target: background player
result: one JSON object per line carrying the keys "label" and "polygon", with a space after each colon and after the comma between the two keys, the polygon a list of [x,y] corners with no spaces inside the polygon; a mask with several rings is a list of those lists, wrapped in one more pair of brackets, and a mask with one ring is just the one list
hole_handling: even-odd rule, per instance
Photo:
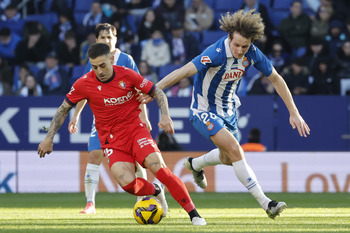
{"label": "background player", "polygon": [[88,54],[93,70],[86,74],[75,82],[61,105],[56,111],[45,139],[38,147],[38,154],[42,157],[52,152],[54,136],[63,123],[67,115],[74,105],[83,99],[87,99],[95,117],[95,123],[99,136],[101,146],[104,150],[104,154],[109,160],[109,166],[114,177],[121,187],[128,193],[139,196],[150,195],[156,196],[162,205],[166,215],[167,207],[163,186],[150,183],[146,180],[135,176],[136,161],[150,170],[160,182],[166,185],[170,193],[179,204],[186,210],[190,217],[193,225],[206,225],[206,221],[198,213],[183,182],[166,167],[159,150],[149,131],[139,118],[139,103],[136,99],[137,92],[136,88],[156,98],[161,112],[161,119],[158,125],[168,133],[174,134],[173,123],[169,115],[167,98],[163,91],[131,69],[119,66],[114,66],[109,46],[102,43],[97,43],[90,46]]}
{"label": "background player", "polygon": [[[98,134],[95,127],[95,120],[93,120],[88,146],[88,161],[84,178],[85,190],[85,194],[87,201],[86,208],[80,212],[82,213],[89,214],[96,213],[95,206],[95,196],[99,181],[99,168],[103,158],[103,152],[98,138]],[[113,25],[106,23],[96,25],[95,31],[96,41],[99,43],[104,43],[110,46],[110,51],[113,57],[113,64],[130,68],[137,72],[139,72],[137,67],[132,57],[129,55],[122,52],[116,47],[117,39],[117,30]],[[68,126],[68,130],[72,133],[78,132],[76,126],[81,113],[87,101],[82,99],[76,106],[75,112]],[[140,116],[143,123],[145,123],[148,129],[151,130],[151,125],[147,117],[146,104],[140,104],[141,111]],[[144,168],[139,165],[137,167],[137,176],[147,179],[147,174]],[[92,70],[92,66],[89,60],[85,68],[84,74]]]}
{"label": "background player", "polygon": [[[273,219],[280,214],[287,205],[283,202],[272,201],[264,194],[252,169],[246,162],[243,151],[237,139],[237,116],[236,109],[241,105],[236,92],[243,75],[249,67],[253,65],[269,79],[287,107],[290,115],[290,123],[293,129],[297,128],[300,136],[305,137],[309,134],[310,129],[301,116],[283,79],[274,68],[271,63],[261,51],[253,45],[254,41],[262,37],[264,33],[264,26],[261,16],[253,10],[246,13],[242,9],[232,15],[228,13],[221,18],[220,22],[222,30],[228,33],[228,37],[223,37],[205,50],[198,56],[184,66],[174,71],[161,80],[156,87],[164,89],[187,77],[195,75],[194,82],[194,90],[192,99],[190,120],[194,127],[205,137],[210,140],[218,147],[206,154],[197,158],[185,158],[185,166],[192,171],[196,183],[202,188],[206,188],[207,182],[202,169],[207,166],[222,164],[231,165],[237,177],[255,198],[267,213],[269,217]],[[139,100],[145,103],[151,101],[150,96],[140,96]]]}

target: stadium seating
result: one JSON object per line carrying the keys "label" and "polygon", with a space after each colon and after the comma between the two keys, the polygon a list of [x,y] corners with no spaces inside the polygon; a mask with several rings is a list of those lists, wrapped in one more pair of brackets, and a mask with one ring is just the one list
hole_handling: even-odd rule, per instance
{"label": "stadium seating", "polygon": [[31,21],[37,21],[44,25],[44,26],[50,33],[52,30],[53,25],[58,22],[58,18],[57,13],[53,12],[48,12],[50,13],[38,14],[28,15],[25,20],[26,22]]}
{"label": "stadium seating", "polygon": [[179,65],[170,64],[163,66],[159,67],[159,73],[158,71],[159,80],[160,80],[173,71],[181,67],[183,65]]}
{"label": "stadium seating", "polygon": [[220,11],[229,11],[238,10],[241,6],[243,2],[242,0],[234,0],[229,2],[226,0],[216,0],[215,3],[215,10]]}
{"label": "stadium seating", "polygon": [[74,17],[76,25],[82,25],[83,20],[86,13],[87,12],[74,12]]}
{"label": "stadium seating", "polygon": [[291,2],[293,1],[291,0],[282,0],[284,1],[278,0],[280,1],[276,0],[273,3],[273,9],[288,10],[289,10]]}
{"label": "stadium seating", "polygon": [[75,1],[74,12],[85,12],[85,13],[89,11],[90,11],[90,10],[92,3],[95,0],[77,0]]}
{"label": "stadium seating", "polygon": [[71,85],[79,78],[84,74],[85,65],[77,65],[73,67],[70,82]]}
{"label": "stadium seating", "polygon": [[16,22],[8,22],[0,21],[0,29],[6,26],[7,27],[14,33],[20,36],[22,36],[23,27],[25,22],[26,21],[21,19]]}
{"label": "stadium seating", "polygon": [[201,51],[218,40],[219,39],[224,36],[227,36],[227,33],[221,30],[215,31],[211,31],[205,30],[207,31],[203,31],[203,34],[202,41],[199,47]]}
{"label": "stadium seating", "polygon": [[289,10],[283,10],[271,9],[270,12],[270,19],[272,23],[275,27],[277,27],[283,19],[289,16],[290,12]]}

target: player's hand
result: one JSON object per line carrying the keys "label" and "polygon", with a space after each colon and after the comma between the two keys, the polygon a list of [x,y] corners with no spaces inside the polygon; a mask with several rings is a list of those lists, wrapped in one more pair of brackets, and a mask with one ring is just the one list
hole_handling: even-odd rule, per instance
{"label": "player's hand", "polygon": [[140,92],[139,92],[137,97],[136,99],[141,103],[146,104],[152,102],[154,98],[147,94]]}
{"label": "player's hand", "polygon": [[76,119],[73,117],[70,121],[68,125],[68,131],[72,134],[73,134],[77,133],[78,129],[76,126],[78,122],[78,119]]}
{"label": "player's hand", "polygon": [[44,141],[39,144],[38,149],[38,153],[40,157],[40,158],[45,157],[45,154],[50,154],[53,150],[53,141],[51,139],[45,138]]}
{"label": "player's hand", "polygon": [[158,124],[159,128],[163,129],[164,131],[168,133],[173,134],[175,133],[173,126],[173,122],[169,115],[162,115],[161,118],[160,122]]}
{"label": "player's hand", "polygon": [[291,125],[293,129],[297,128],[298,131],[300,136],[303,137],[308,137],[306,136],[310,134],[310,129],[306,122],[304,120],[300,115],[301,114],[295,113],[297,114],[290,115],[290,119],[289,120]]}

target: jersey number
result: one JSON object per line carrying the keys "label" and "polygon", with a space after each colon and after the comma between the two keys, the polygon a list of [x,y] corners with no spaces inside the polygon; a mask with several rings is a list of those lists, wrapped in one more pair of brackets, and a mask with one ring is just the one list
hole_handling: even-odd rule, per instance
{"label": "jersey number", "polygon": [[212,119],[216,119],[217,117],[216,115],[210,112],[204,112],[200,114],[200,119],[201,119],[203,123],[207,124],[207,123],[211,120],[207,118],[210,117]]}

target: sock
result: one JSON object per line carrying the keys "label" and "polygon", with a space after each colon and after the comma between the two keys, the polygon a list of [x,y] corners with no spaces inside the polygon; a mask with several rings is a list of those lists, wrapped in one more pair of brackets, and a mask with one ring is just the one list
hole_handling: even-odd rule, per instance
{"label": "sock", "polygon": [[271,201],[264,193],[261,188],[253,171],[249,165],[247,164],[245,159],[232,163],[233,168],[237,177],[240,181],[249,191],[253,196],[259,203],[264,210],[266,210],[269,202]]}
{"label": "sock", "polygon": [[137,177],[142,178],[146,180],[147,180],[147,174],[146,169],[142,167],[139,163],[136,163],[137,170],[136,175]]}
{"label": "sock", "polygon": [[165,167],[160,169],[159,169],[156,175],[156,178],[165,185],[168,189],[172,197],[181,205],[183,209],[185,209],[187,213],[191,212],[195,207],[194,203],[193,203],[189,194],[184,184],[181,180],[181,179],[174,175],[169,168]]}
{"label": "sock", "polygon": [[193,217],[201,217],[197,211],[198,210],[194,209],[188,213],[190,217],[191,221]]}
{"label": "sock", "polygon": [[151,195],[155,194],[156,191],[154,185],[146,180],[142,178],[137,178],[127,185],[122,187],[125,191],[133,195],[140,196]]}
{"label": "sock", "polygon": [[85,193],[87,200],[87,202],[92,202],[95,206],[95,196],[99,181],[99,165],[92,164],[88,163],[86,167],[85,177],[84,179],[85,189]]}
{"label": "sock", "polygon": [[222,162],[220,159],[220,152],[218,148],[216,148],[205,154],[197,158],[194,158],[192,161],[192,165],[193,169],[197,171],[201,171],[204,167],[208,166],[212,166],[220,164],[222,164]]}

